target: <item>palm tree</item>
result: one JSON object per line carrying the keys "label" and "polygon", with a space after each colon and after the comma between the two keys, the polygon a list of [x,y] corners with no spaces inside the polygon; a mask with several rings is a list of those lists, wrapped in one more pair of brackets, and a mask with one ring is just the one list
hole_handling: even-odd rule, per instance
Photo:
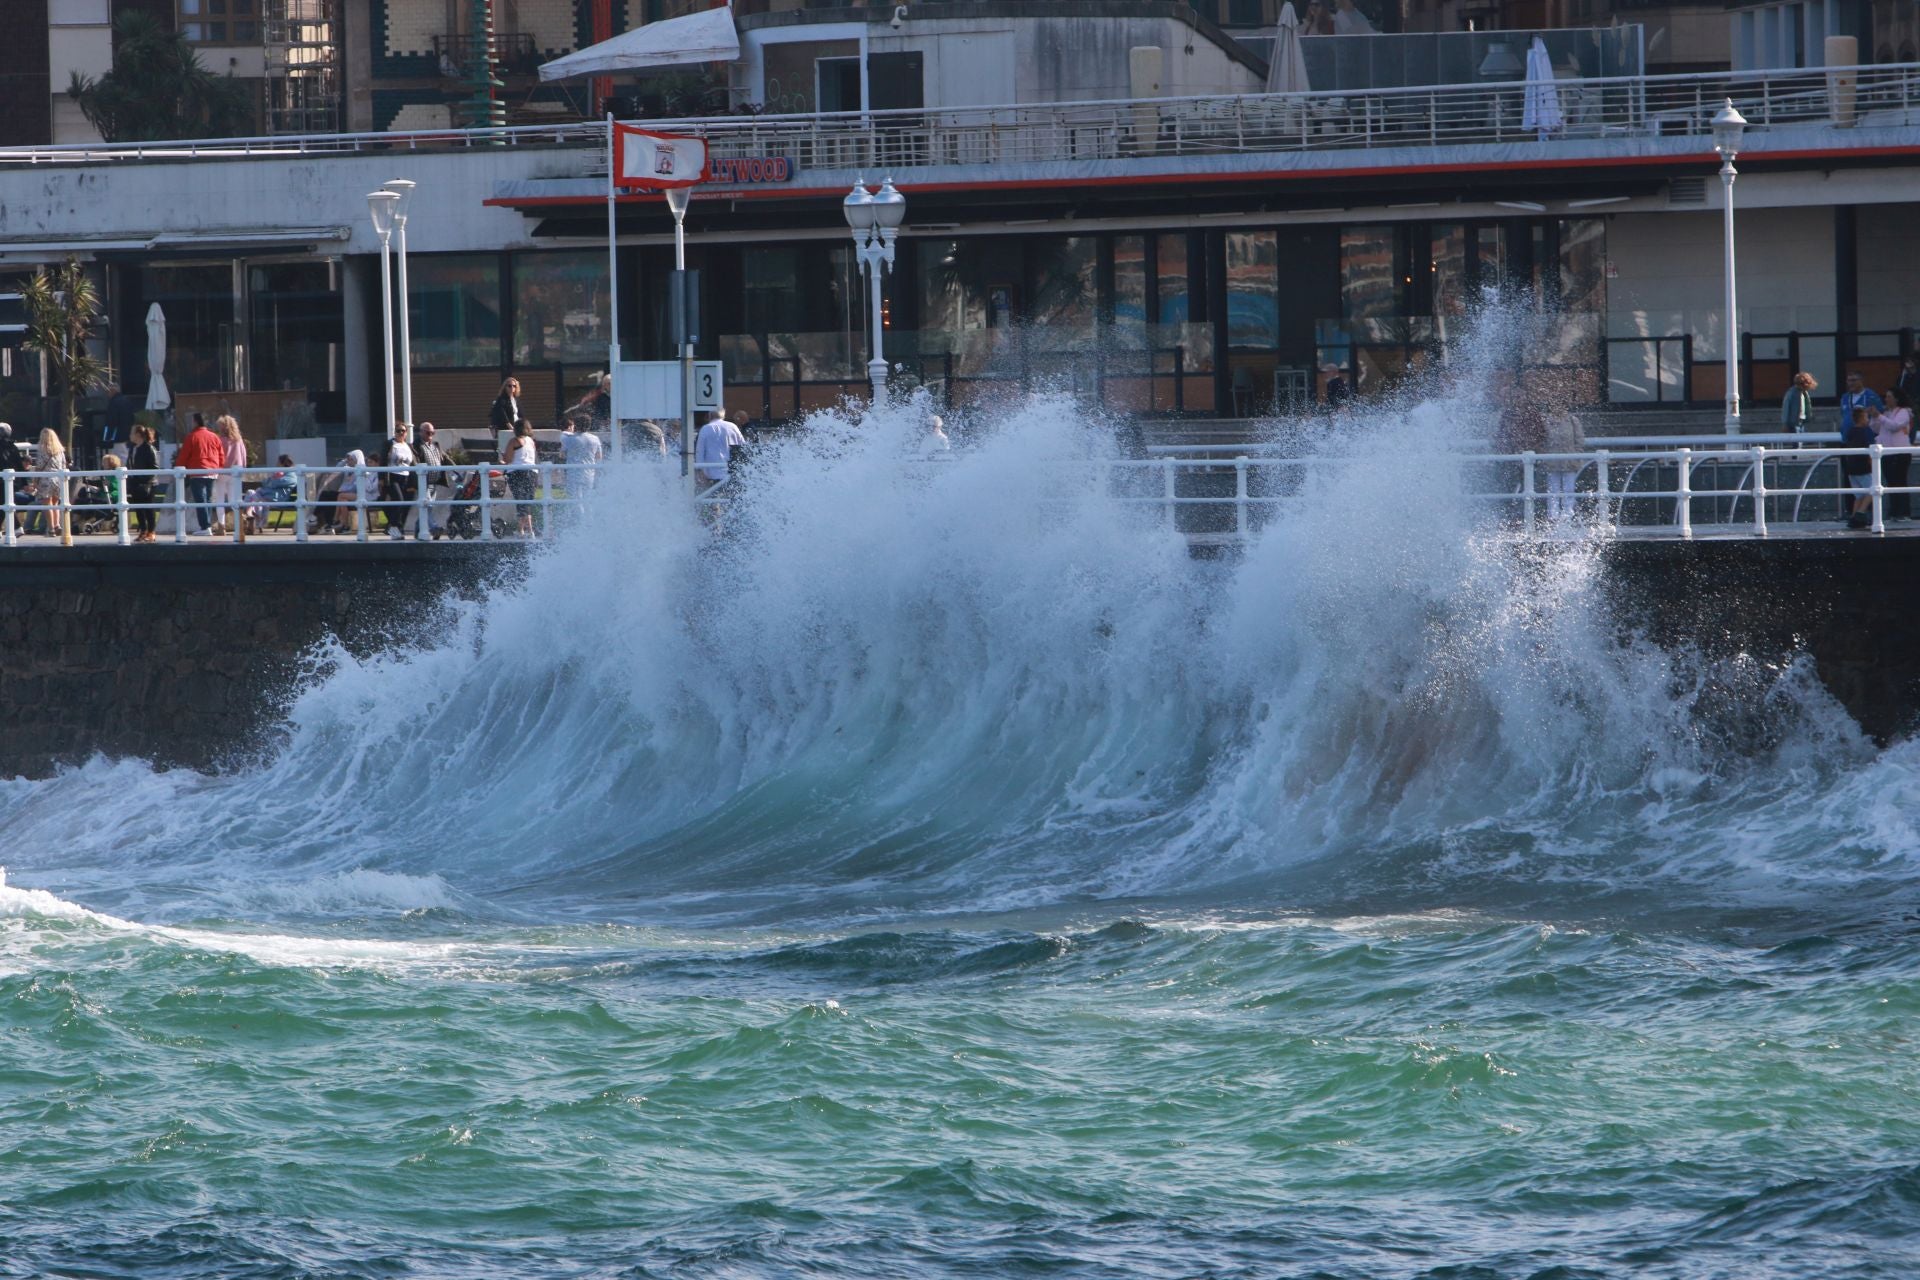
{"label": "palm tree", "polygon": [[108,143],[234,136],[251,132],[254,114],[249,90],[231,76],[217,76],[202,67],[191,44],[179,33],[163,26],[145,11],[127,8],[114,21],[114,63],[111,70],[97,81],[73,72],[68,92],[91,124]]}
{"label": "palm tree", "polygon": [[77,397],[106,385],[111,378],[108,363],[87,350],[99,304],[98,291],[79,262],[70,256],[62,266],[50,270],[42,266],[21,288],[28,324],[23,346],[44,355],[59,389],[61,408],[60,425],[69,447],[77,444]]}

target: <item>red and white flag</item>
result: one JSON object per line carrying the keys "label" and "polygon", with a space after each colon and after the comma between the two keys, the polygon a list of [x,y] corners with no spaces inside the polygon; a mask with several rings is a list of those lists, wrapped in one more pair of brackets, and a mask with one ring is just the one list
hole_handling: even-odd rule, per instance
{"label": "red and white flag", "polygon": [[615,124],[614,183],[621,188],[657,190],[695,185],[708,179],[708,155],[706,142],[701,138],[655,133],[627,125]]}

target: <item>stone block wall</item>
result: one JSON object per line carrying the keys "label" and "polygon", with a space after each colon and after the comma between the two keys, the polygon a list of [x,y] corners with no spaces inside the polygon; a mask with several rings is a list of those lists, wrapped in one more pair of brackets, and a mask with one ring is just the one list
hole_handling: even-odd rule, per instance
{"label": "stone block wall", "polygon": [[473,595],[502,581],[502,559],[517,567],[526,552],[510,546],[395,543],[246,546],[201,543],[187,546],[27,548],[0,551],[0,714],[8,728],[0,737],[0,776],[39,776],[97,753],[141,757],[165,766],[222,767],[268,751],[305,656],[330,635],[362,654],[384,645],[431,643],[443,618],[433,602],[453,593]]}

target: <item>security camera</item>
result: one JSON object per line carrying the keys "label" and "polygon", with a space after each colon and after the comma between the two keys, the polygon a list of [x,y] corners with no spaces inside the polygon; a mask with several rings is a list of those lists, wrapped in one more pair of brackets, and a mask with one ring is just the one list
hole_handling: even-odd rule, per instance
{"label": "security camera", "polygon": [[902,4],[895,7],[889,26],[896,31],[902,28],[908,15],[908,7]]}

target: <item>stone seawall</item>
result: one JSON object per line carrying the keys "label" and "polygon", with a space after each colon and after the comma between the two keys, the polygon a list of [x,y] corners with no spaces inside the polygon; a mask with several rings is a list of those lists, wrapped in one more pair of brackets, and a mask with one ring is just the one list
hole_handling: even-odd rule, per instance
{"label": "stone seawall", "polygon": [[[331,635],[354,653],[431,644],[446,626],[438,603],[451,594],[472,597],[519,578],[529,550],[514,544],[321,543],[248,545],[26,547],[0,551],[0,705],[8,730],[0,739],[0,776],[37,776],[98,753],[208,769],[236,763],[271,747],[305,655]],[[1920,537],[1840,536],[1613,542],[1606,547],[1612,620],[1622,631],[1717,658],[1747,654],[1764,671],[1806,654],[1822,682],[1869,734],[1884,742],[1912,730],[1920,717],[1920,649],[1906,639],[1920,603]],[[1728,688],[1734,732],[1765,733],[1761,718],[1740,718],[1755,689]]]}
{"label": "stone seawall", "polygon": [[1810,658],[1821,683],[1873,739],[1883,743],[1912,732],[1920,721],[1920,648],[1911,641],[1920,611],[1920,537],[1905,533],[1884,537],[1836,531],[1768,538],[1728,537],[1688,541],[1618,541],[1607,546],[1611,604],[1616,623],[1638,630],[1665,648],[1691,647],[1712,659],[1744,654],[1767,667],[1802,656]]}
{"label": "stone seawall", "polygon": [[436,604],[452,593],[473,597],[522,573],[527,550],[510,544],[327,543],[255,544],[29,547],[0,550],[0,709],[8,728],[0,738],[0,776],[37,776],[92,755],[138,756],[159,764],[211,768],[253,755],[270,746],[306,654],[330,635],[362,655],[387,644],[414,646],[429,643],[446,618]]}

